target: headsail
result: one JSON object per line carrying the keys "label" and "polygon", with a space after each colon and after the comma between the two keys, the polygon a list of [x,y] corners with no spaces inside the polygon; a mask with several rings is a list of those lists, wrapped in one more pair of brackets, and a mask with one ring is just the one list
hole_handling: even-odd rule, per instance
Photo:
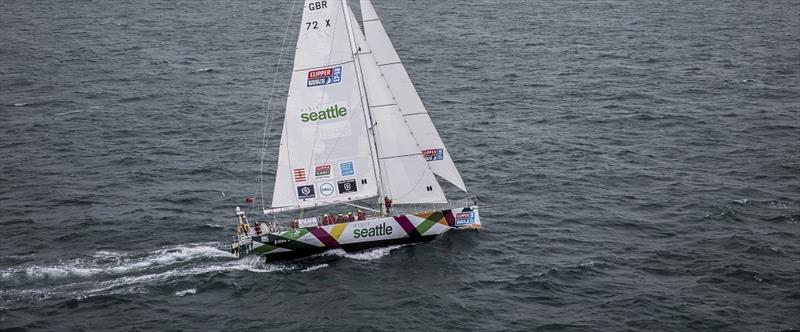
{"label": "headsail", "polygon": [[364,82],[369,108],[374,125],[382,183],[383,194],[392,198],[394,202],[399,204],[418,203],[446,203],[446,198],[429,165],[424,158],[421,150],[410,129],[398,107],[397,102],[382,74],[371,49],[355,19],[350,8],[345,8],[353,25],[352,31],[355,38],[362,78]]}
{"label": "headsail", "polygon": [[372,51],[384,77],[396,99],[400,109],[433,172],[464,191],[466,191],[465,185],[431,119],[389,38],[370,0],[361,0],[360,2],[365,35],[368,44],[372,45]]}
{"label": "headsail", "polygon": [[325,205],[377,196],[378,190],[374,159],[369,137],[353,55],[350,44],[342,1],[324,1],[306,0],[296,50],[280,145],[277,171],[271,209],[264,211],[284,211],[299,208]]}

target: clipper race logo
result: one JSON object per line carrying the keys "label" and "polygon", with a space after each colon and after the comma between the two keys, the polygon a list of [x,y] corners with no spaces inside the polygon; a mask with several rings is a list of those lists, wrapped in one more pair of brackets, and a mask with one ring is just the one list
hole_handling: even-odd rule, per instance
{"label": "clipper race logo", "polygon": [[329,164],[325,165],[319,165],[315,166],[315,177],[318,178],[327,178],[330,176],[331,172],[331,166],[332,165]]}
{"label": "clipper race logo", "polygon": [[422,151],[422,153],[426,161],[432,161],[443,160],[443,149],[427,149]]}
{"label": "clipper race logo", "polygon": [[298,186],[297,188],[298,198],[301,199],[305,200],[306,199],[315,198],[315,193],[314,186],[312,185],[306,185],[304,186]]}
{"label": "clipper race logo", "polygon": [[457,213],[455,217],[455,225],[458,226],[473,224],[475,223],[475,216],[473,212],[460,212],[462,213]]}
{"label": "clipper race logo", "polygon": [[341,82],[342,78],[342,66],[338,66],[336,67],[332,67],[312,70],[308,72],[307,77],[307,87],[310,87],[324,85],[333,84]]}

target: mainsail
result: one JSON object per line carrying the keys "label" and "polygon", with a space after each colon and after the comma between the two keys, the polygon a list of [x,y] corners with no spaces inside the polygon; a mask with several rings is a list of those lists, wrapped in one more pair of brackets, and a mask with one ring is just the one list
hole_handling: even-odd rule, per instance
{"label": "mainsail", "polygon": [[372,45],[372,53],[378,64],[384,77],[397,101],[399,108],[421,149],[433,172],[464,191],[466,191],[465,185],[433,123],[381,22],[370,0],[361,0],[360,2],[365,35],[368,44]]}
{"label": "mainsail", "polygon": [[271,208],[282,210],[319,206],[378,196],[378,184],[364,109],[346,22],[343,1],[318,1],[306,0],[296,50],[279,151],[278,164]]}

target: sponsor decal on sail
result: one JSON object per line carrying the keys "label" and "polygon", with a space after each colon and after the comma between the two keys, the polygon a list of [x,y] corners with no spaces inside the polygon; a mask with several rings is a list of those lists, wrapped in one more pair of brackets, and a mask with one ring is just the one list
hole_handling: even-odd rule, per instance
{"label": "sponsor decal on sail", "polygon": [[357,186],[356,180],[355,179],[351,179],[349,180],[345,180],[339,181],[337,182],[338,186],[338,189],[340,194],[344,194],[353,193],[358,191]]}
{"label": "sponsor decal on sail", "polygon": [[[335,104],[324,109],[318,108],[313,108],[303,109],[300,117],[302,122],[317,121],[321,121],[331,119],[335,119],[347,116],[348,112],[346,107]],[[315,111],[315,109],[321,109],[319,111]]]}
{"label": "sponsor decal on sail", "polygon": [[344,177],[345,176],[351,176],[355,175],[354,166],[354,165],[353,161],[346,161],[348,162],[343,162],[339,164],[340,168],[340,175]]}
{"label": "sponsor decal on sail", "polygon": [[312,185],[306,185],[302,186],[298,186],[297,189],[298,198],[303,200],[308,199],[315,198],[315,193],[314,186]]}
{"label": "sponsor decal on sail", "polygon": [[311,87],[323,85],[335,84],[341,82],[342,78],[342,66],[332,67],[312,70],[308,71],[307,78],[307,87]]}
{"label": "sponsor decal on sail", "polygon": [[326,178],[330,177],[331,173],[331,167],[330,163],[325,165],[319,165],[315,166],[315,177],[318,178]]}
{"label": "sponsor decal on sail", "polygon": [[444,153],[443,149],[426,149],[422,151],[423,157],[424,157],[426,161],[434,161],[443,160],[443,157]]}
{"label": "sponsor decal on sail", "polygon": [[297,182],[304,182],[307,180],[306,177],[306,173],[305,168],[295,168],[297,169],[293,169],[293,173],[294,181]]}
{"label": "sponsor decal on sail", "polygon": [[332,195],[335,193],[335,189],[332,183],[324,183],[319,186],[320,192],[321,195],[327,197]]}

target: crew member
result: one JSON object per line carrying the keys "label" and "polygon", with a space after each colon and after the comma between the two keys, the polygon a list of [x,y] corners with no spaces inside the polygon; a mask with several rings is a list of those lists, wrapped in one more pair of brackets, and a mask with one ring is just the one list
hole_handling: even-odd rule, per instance
{"label": "crew member", "polygon": [[359,221],[367,219],[365,217],[365,213],[361,210],[359,209],[357,213],[357,218]]}
{"label": "crew member", "polygon": [[391,214],[390,210],[392,206],[392,201],[390,198],[386,197],[384,199],[384,203],[386,210],[387,214]]}
{"label": "crew member", "polygon": [[349,212],[347,217],[347,221],[349,222],[353,222],[355,220],[354,216],[352,212]]}

